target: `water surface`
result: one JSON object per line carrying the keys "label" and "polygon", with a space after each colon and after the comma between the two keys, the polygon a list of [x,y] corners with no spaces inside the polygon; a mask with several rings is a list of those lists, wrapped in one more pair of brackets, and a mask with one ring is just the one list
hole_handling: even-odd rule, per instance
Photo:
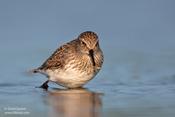
{"label": "water surface", "polygon": [[[84,1],[80,0],[65,2],[67,1],[37,1],[33,0],[27,1],[13,1],[8,0],[4,1],[0,1],[0,56],[0,117],[22,116],[27,117],[41,116],[46,117],[98,117],[174,117],[175,113],[175,48],[175,13],[174,1],[160,0],[149,1],[145,0],[141,1],[134,0],[100,1]],[[50,87],[48,91],[43,90],[36,87],[41,85],[46,79],[43,75],[31,75],[28,71],[41,65],[45,60],[60,45],[78,36],[78,34],[87,30],[91,30],[97,32],[100,38],[100,44],[103,51],[105,59],[103,67],[99,74],[82,89],[68,90],[61,87],[53,83],[49,83]]]}

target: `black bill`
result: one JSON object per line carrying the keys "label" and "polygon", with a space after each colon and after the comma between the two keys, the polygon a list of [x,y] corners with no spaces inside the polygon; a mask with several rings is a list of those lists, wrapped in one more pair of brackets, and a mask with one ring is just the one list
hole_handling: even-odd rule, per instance
{"label": "black bill", "polygon": [[90,49],[89,54],[92,60],[93,66],[95,66],[94,53],[94,52],[95,51],[91,50]]}

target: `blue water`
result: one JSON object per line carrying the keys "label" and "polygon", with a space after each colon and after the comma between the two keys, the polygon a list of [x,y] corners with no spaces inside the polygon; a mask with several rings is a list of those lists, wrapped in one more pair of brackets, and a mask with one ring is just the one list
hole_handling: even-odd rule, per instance
{"label": "blue water", "polygon": [[[175,113],[175,45],[175,14],[174,1],[167,0],[141,1],[136,0],[98,1],[84,1],[80,0],[72,1],[45,1],[47,0],[37,1],[33,0],[27,1],[17,1],[8,0],[4,1],[0,1],[0,72],[0,117],[21,116],[27,116],[31,117],[35,116],[52,117],[116,117],[174,117]],[[85,86],[85,89],[67,90],[53,83],[49,83],[50,87],[48,91],[43,90],[36,87],[42,84],[47,79],[41,75],[31,75],[28,71],[41,65],[45,60],[60,45],[77,37],[82,32],[88,30],[97,32],[100,38],[100,43],[101,47],[104,52],[105,61],[102,69],[96,77]]]}

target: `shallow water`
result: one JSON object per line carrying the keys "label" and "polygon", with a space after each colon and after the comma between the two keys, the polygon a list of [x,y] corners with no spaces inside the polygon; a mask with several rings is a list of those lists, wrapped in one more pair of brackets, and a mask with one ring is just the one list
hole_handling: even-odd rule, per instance
{"label": "shallow water", "polygon": [[[22,116],[31,117],[37,116],[50,117],[139,117],[174,117],[175,113],[175,45],[175,27],[174,2],[154,0],[155,1],[136,1],[132,2],[129,0],[123,1],[113,1],[109,2],[93,1],[93,5],[78,0],[70,3],[59,1],[50,2],[46,1],[38,2],[30,0],[30,2],[0,1],[0,16],[1,20],[0,25],[0,96],[0,117]],[[39,66],[58,46],[76,37],[81,32],[87,30],[92,30],[98,32],[100,39],[100,44],[103,51],[105,59],[103,67],[99,74],[82,89],[67,90],[53,83],[49,83],[50,89],[46,91],[36,87],[42,84],[47,79],[43,76],[38,74],[36,75],[30,74],[28,71]]]}
{"label": "shallow water", "polygon": [[[33,75],[27,72],[27,69],[19,68],[15,70],[15,66],[11,66],[10,69],[3,69],[4,71],[1,77],[2,79],[0,85],[0,99],[1,117],[14,115],[12,116],[20,116],[18,115],[27,116],[41,116],[57,117],[55,116],[64,117],[107,117],[105,116],[114,117],[131,117],[129,116],[138,117],[165,117],[163,116],[172,117],[175,113],[175,76],[173,71],[175,66],[173,60],[175,58],[165,57],[163,60],[159,58],[160,56],[152,56],[148,59],[145,58],[133,52],[136,58],[132,60],[123,55],[123,59],[119,58],[121,59],[119,63],[112,61],[113,56],[106,58],[102,71],[98,74],[96,78],[91,81],[86,85],[86,89],[67,90],[53,83],[48,84],[50,87],[48,91],[43,90],[39,88],[34,88],[42,84],[46,79],[43,75]],[[27,52],[26,55],[19,55],[21,60],[19,63],[26,58],[30,59],[30,56],[27,57]],[[22,66],[25,68],[23,65],[30,66],[30,62],[25,61]],[[148,60],[150,59],[152,60],[157,59],[155,62]]]}

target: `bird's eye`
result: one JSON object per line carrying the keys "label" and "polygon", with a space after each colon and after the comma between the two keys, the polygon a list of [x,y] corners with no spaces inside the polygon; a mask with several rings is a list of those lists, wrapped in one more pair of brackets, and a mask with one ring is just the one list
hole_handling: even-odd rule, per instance
{"label": "bird's eye", "polygon": [[86,45],[86,43],[82,41],[81,42],[82,45]]}

